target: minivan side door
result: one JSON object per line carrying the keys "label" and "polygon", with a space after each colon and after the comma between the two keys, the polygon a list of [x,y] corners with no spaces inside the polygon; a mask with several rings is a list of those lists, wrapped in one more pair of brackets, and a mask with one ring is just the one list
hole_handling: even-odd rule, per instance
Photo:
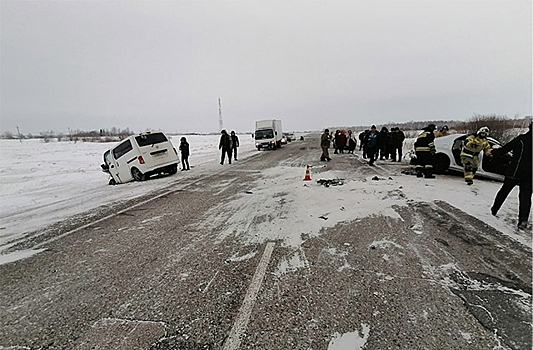
{"label": "minivan side door", "polygon": [[132,180],[133,178],[130,171],[129,162],[130,158],[136,159],[133,151],[133,147],[131,141],[127,139],[112,150],[114,161],[115,159],[116,169],[115,173],[121,183],[125,183]]}

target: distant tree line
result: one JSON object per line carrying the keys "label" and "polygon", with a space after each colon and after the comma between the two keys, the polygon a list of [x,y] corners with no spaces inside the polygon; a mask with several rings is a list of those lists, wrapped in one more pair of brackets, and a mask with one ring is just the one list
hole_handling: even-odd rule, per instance
{"label": "distant tree line", "polygon": [[71,141],[78,142],[76,141],[93,142],[112,142],[121,140],[133,134],[129,128],[123,129],[114,127],[110,129],[103,129],[87,131],[77,129],[75,130],[69,130],[68,134],[51,130],[42,132],[36,135],[30,133],[26,134],[15,134],[10,131],[6,131],[1,134],[0,138],[5,139],[41,139],[45,142],[49,142],[56,139],[58,142],[65,141]]}
{"label": "distant tree line", "polygon": [[[475,133],[480,127],[485,126],[489,127],[490,131],[490,136],[504,143],[509,141],[523,131],[533,119],[530,115],[523,118],[510,118],[504,115],[489,114],[489,115],[474,114],[472,117],[465,121],[451,120],[439,120],[417,121],[412,121],[401,123],[391,122],[384,124],[376,125],[379,131],[385,125],[389,130],[393,127],[398,127],[405,132],[407,137],[416,137],[417,132],[429,124],[435,124],[439,130],[445,124],[451,130],[457,133]],[[345,127],[341,128],[337,127],[330,127],[330,130],[343,129],[347,130],[350,129],[357,131],[369,129],[371,125],[363,125],[365,126]]]}

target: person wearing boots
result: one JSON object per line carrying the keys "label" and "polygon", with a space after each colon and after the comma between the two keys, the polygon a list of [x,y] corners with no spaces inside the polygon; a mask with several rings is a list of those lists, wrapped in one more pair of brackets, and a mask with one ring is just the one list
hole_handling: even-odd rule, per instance
{"label": "person wearing boots", "polygon": [[531,206],[532,186],[532,124],[530,123],[528,132],[517,137],[501,148],[493,149],[492,153],[494,157],[501,156],[512,151],[512,158],[511,163],[506,170],[504,183],[495,198],[491,210],[492,215],[496,215],[498,211],[501,207],[512,189],[517,185],[519,186],[519,203],[518,228],[523,229],[527,228]]}
{"label": "person wearing boots", "polygon": [[489,127],[481,127],[476,134],[468,136],[464,142],[464,146],[460,155],[462,163],[464,167],[464,178],[467,185],[472,185],[474,176],[477,171],[479,164],[479,154],[483,151],[485,156],[492,156],[491,153],[490,145],[486,138],[489,136]]}
{"label": "person wearing boots", "polygon": [[330,161],[331,159],[329,156],[330,139],[329,130],[330,129],[325,129],[324,133],[321,136],[321,140],[320,145],[322,150],[322,154],[320,160],[323,161]]}
{"label": "person wearing boots", "polygon": [[417,138],[414,144],[415,151],[416,157],[416,164],[415,168],[417,177],[434,178],[433,171],[433,159],[436,152],[434,142],[435,136],[433,132],[436,128],[435,124],[430,124],[422,130],[424,130]]}
{"label": "person wearing boots", "polygon": [[233,154],[235,162],[236,160],[237,162],[237,149],[240,145],[238,137],[235,133],[235,131],[231,131],[230,135],[231,141],[231,150],[230,155]]}
{"label": "person wearing boots", "polygon": [[219,144],[219,150],[222,150],[221,159],[221,160],[220,164],[223,165],[224,163],[225,157],[227,153],[228,159],[228,163],[231,164],[231,139],[226,130],[222,130],[221,132],[221,136]]}
{"label": "person wearing boots", "polygon": [[180,142],[179,149],[181,153],[182,165],[182,171],[190,170],[188,159],[190,153],[189,152],[189,145],[185,137],[181,137]]}

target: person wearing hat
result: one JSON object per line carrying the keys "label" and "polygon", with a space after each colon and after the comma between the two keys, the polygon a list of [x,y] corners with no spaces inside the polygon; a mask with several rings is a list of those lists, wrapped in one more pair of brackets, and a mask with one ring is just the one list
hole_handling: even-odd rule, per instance
{"label": "person wearing hat", "polygon": [[322,150],[322,154],[320,160],[323,161],[330,161],[331,159],[329,156],[330,138],[331,138],[329,134],[329,129],[325,129],[324,133],[321,136],[321,140],[320,145]]}
{"label": "person wearing hat", "polygon": [[484,126],[479,129],[476,134],[468,136],[464,142],[464,146],[460,155],[462,163],[464,167],[464,177],[467,185],[472,185],[474,176],[477,171],[479,164],[479,155],[481,152],[490,157],[491,153],[490,145],[486,138],[488,137],[490,131],[488,127]]}
{"label": "person wearing hat", "polygon": [[447,125],[445,125],[435,134],[435,138],[437,138],[450,135],[449,129]]}
{"label": "person wearing hat", "polygon": [[416,164],[415,168],[417,177],[434,178],[433,171],[434,156],[436,152],[434,142],[435,136],[433,132],[436,128],[435,124],[429,124],[417,138],[414,144],[415,151],[416,157]]}
{"label": "person wearing hat", "polygon": [[495,197],[494,202],[491,208],[491,213],[495,216],[502,205],[513,188],[517,185],[519,186],[519,203],[518,228],[523,229],[527,229],[529,215],[531,207],[532,183],[532,124],[530,123],[528,132],[517,137],[502,147],[491,151],[495,157],[500,156],[512,151],[512,159],[510,164],[506,169],[504,182],[501,188]]}

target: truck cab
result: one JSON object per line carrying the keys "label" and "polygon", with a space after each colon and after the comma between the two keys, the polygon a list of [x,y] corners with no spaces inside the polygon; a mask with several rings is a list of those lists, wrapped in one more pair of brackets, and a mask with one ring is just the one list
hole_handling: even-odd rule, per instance
{"label": "truck cab", "polygon": [[283,134],[280,120],[273,119],[271,120],[266,120],[256,121],[255,136],[255,145],[258,150],[265,149],[276,149],[281,147],[282,143]]}

